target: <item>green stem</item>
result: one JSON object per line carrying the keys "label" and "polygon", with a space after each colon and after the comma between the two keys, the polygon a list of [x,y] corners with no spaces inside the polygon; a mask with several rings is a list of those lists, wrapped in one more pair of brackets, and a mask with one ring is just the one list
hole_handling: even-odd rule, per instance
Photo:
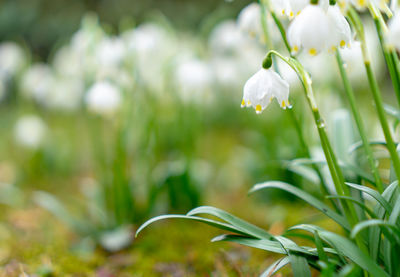
{"label": "green stem", "polygon": [[362,23],[357,13],[353,9],[349,9],[349,14],[350,21],[354,26],[361,43],[362,50],[364,62],[369,84],[377,110],[379,120],[385,137],[386,143],[387,148],[390,154],[394,169],[395,172],[398,179],[400,178],[400,160],[396,150],[396,146],[394,142],[387,118],[384,110],[383,101],[381,95],[380,89],[372,69],[371,64],[370,57],[365,39],[365,36]]}
{"label": "green stem", "polygon": [[385,42],[384,37],[384,22],[381,14],[378,10],[374,9],[372,5],[370,5],[370,10],[374,20],[375,25],[378,35],[382,51],[387,65],[392,82],[395,91],[399,106],[400,106],[400,76],[398,72],[394,55],[396,55],[393,50],[388,49]]}
{"label": "green stem", "polygon": [[345,94],[349,102],[351,110],[362,141],[364,150],[376,183],[376,186],[381,194],[383,191],[383,187],[381,179],[379,173],[378,169],[376,166],[376,161],[373,155],[373,153],[366,134],[363,122],[362,123],[361,115],[357,106],[355,96],[343,64],[343,60],[342,59],[339,51],[337,49],[336,54],[336,58],[342,80],[343,82]]}

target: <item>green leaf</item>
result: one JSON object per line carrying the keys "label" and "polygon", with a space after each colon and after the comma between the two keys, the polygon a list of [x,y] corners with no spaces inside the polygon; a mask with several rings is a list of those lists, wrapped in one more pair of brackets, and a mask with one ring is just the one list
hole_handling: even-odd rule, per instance
{"label": "green leaf", "polygon": [[234,235],[221,235],[212,239],[212,242],[223,241],[233,242],[236,243],[254,248],[256,248],[279,254],[287,254],[287,252],[282,246],[279,242],[275,241],[259,239]]}
{"label": "green leaf", "polygon": [[392,243],[395,243],[395,240],[391,234],[390,229],[397,237],[397,239],[400,239],[400,230],[397,226],[379,219],[373,219],[365,221],[359,223],[355,225],[351,233],[351,237],[353,238],[364,229],[369,227],[376,226],[385,227],[381,230],[384,230],[385,235],[389,238]]}
{"label": "green leaf", "polygon": [[328,206],[316,198],[298,188],[286,183],[278,181],[271,181],[269,182],[257,184],[251,189],[249,193],[252,193],[263,189],[272,188],[280,189],[288,192],[302,199],[322,212],[332,219],[340,225],[345,229],[350,231],[350,227],[347,221],[343,216],[338,214],[334,211]]}
{"label": "green leaf", "polygon": [[200,217],[183,215],[162,215],[153,218],[147,221],[140,226],[136,232],[136,238],[140,232],[145,228],[151,224],[157,221],[173,218],[178,219],[183,219],[195,221],[207,224],[214,227],[224,230],[244,235],[248,234],[239,230],[233,226],[232,225],[217,221],[210,219]]}
{"label": "green leaf", "polygon": [[377,216],[373,211],[360,201],[359,200],[349,196],[345,196],[331,195],[333,196],[329,195],[331,196],[326,196],[326,198],[338,199],[342,199],[345,200],[350,201],[358,205],[364,210],[373,218],[377,218]]}
{"label": "green leaf", "polygon": [[229,213],[217,208],[208,206],[204,206],[193,209],[186,214],[190,216],[201,214],[206,214],[214,216],[225,221],[233,226],[237,229],[250,236],[265,239],[274,239],[274,236],[270,234],[266,231],[237,217]]}
{"label": "green leaf", "polygon": [[319,258],[321,261],[328,262],[328,258],[323,248],[323,244],[320,237],[317,230],[316,232],[315,230],[314,234],[315,244],[317,248]]}
{"label": "green leaf", "polygon": [[358,185],[358,184],[347,183],[345,184],[360,191],[364,192],[368,194],[376,200],[377,200],[379,204],[381,204],[388,213],[391,213],[392,209],[392,208],[388,202],[375,190],[365,186]]}
{"label": "green leaf", "polygon": [[290,262],[289,257],[285,257],[275,262],[260,275],[260,277],[271,277],[281,269],[286,266]]}
{"label": "green leaf", "polygon": [[289,258],[292,268],[294,277],[311,277],[311,272],[306,258],[298,255],[291,254],[290,253]]}
{"label": "green leaf", "polygon": [[378,264],[358,248],[353,242],[348,239],[334,233],[325,230],[319,227],[311,225],[302,224],[293,227],[290,229],[298,229],[307,231],[313,233],[317,230],[322,240],[331,245],[336,249],[342,254],[368,272],[373,276],[389,276]]}

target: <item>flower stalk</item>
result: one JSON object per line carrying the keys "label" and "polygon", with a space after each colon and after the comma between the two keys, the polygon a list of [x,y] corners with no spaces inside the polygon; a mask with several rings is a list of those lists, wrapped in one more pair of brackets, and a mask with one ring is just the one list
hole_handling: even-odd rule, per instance
{"label": "flower stalk", "polygon": [[400,178],[400,160],[396,150],[396,145],[394,142],[393,138],[385,112],[382,98],[380,90],[375,76],[372,69],[370,57],[365,39],[365,35],[361,21],[357,13],[353,9],[349,9],[348,15],[350,20],[354,27],[360,40],[363,56],[365,69],[366,71],[369,84],[372,93],[379,119],[384,135],[386,141],[386,145],[390,155],[393,164],[394,170],[398,179]]}
{"label": "flower stalk", "polygon": [[356,104],[355,96],[348,77],[344,67],[342,58],[339,51],[337,49],[336,54],[336,58],[343,84],[346,98],[348,99],[353,116],[360,135],[370,168],[373,174],[375,180],[376,186],[381,194],[383,191],[383,187],[379,172],[377,166],[376,167],[377,162],[374,157],[369,141],[367,137],[364,125],[362,121],[360,112]]}

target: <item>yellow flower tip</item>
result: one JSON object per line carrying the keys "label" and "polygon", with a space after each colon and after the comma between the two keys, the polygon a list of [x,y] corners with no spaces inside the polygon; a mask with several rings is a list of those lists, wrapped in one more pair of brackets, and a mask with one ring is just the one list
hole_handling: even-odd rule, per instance
{"label": "yellow flower tip", "polygon": [[289,16],[291,17],[289,18],[293,18],[294,16],[294,15],[293,11],[291,11]]}
{"label": "yellow flower tip", "polygon": [[273,99],[272,95],[269,100],[270,104],[271,103]]}
{"label": "yellow flower tip", "polygon": [[283,109],[286,109],[286,105],[285,101],[282,101],[281,106]]}
{"label": "yellow flower tip", "polygon": [[301,11],[298,11],[296,15],[296,16],[300,15]]}
{"label": "yellow flower tip", "polygon": [[285,9],[283,9],[281,13],[283,14],[281,15],[285,15]]}
{"label": "yellow flower tip", "polygon": [[255,109],[257,114],[260,114],[262,112],[262,108],[261,105],[256,105],[256,108]]}
{"label": "yellow flower tip", "polygon": [[300,48],[296,45],[292,47],[292,53],[298,53],[299,49]]}
{"label": "yellow flower tip", "polygon": [[364,0],[358,0],[358,5],[362,7],[364,7],[366,5],[366,1]]}
{"label": "yellow flower tip", "polygon": [[315,48],[311,48],[310,50],[309,48],[309,53],[312,57],[313,56],[317,55],[317,50]]}
{"label": "yellow flower tip", "polygon": [[336,51],[337,48],[334,46],[332,46],[330,50],[331,53],[332,51],[332,53]]}
{"label": "yellow flower tip", "polygon": [[250,106],[251,104],[251,102],[249,100],[247,103],[247,106]]}
{"label": "yellow flower tip", "polygon": [[341,40],[340,45],[341,49],[342,48],[346,46],[346,42],[343,40]]}
{"label": "yellow flower tip", "polygon": [[245,100],[243,99],[241,103],[241,104],[242,109],[245,105]]}

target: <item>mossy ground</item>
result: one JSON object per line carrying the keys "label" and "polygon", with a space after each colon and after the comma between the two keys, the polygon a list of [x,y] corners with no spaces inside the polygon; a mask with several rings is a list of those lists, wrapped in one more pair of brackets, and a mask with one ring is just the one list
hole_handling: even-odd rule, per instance
{"label": "mossy ground", "polygon": [[[50,214],[34,206],[26,209],[17,209],[3,208],[3,223],[0,227],[0,248],[1,276],[155,276],[257,276],[279,257],[264,251],[222,242],[210,243],[210,239],[222,232],[207,226],[197,223],[174,220],[157,223],[142,232],[129,249],[116,253],[109,253],[97,247],[92,253],[77,252],[73,247],[80,239],[75,235]],[[320,219],[317,211],[300,202],[291,203],[267,204],[253,198],[246,197],[245,193],[237,193],[222,197],[211,197],[213,203],[208,203],[225,209],[275,234],[281,234],[288,226],[305,221],[309,222]],[[282,271],[283,276],[287,276],[288,271]],[[232,207],[231,203],[237,204]]]}

